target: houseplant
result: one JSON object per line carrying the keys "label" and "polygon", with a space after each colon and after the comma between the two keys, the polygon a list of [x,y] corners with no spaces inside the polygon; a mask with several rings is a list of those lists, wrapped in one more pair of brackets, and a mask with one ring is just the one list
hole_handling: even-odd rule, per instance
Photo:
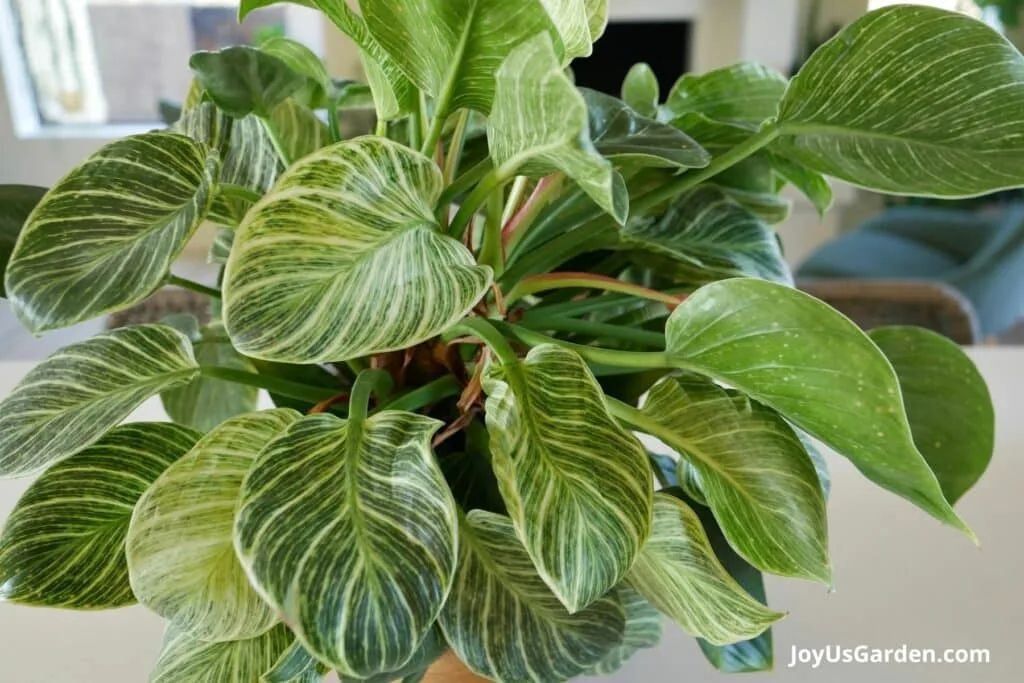
{"label": "houseplant", "polygon": [[[750,63],[683,79],[663,102],[648,68],[633,69],[619,99],[575,88],[562,69],[600,36],[608,13],[600,0],[417,0],[361,0],[361,18],[338,0],[306,0],[360,45],[379,119],[376,134],[339,141],[339,113],[365,100],[366,88],[332,80],[309,51],[287,40],[193,56],[196,82],[177,124],[108,145],[51,189],[3,188],[2,227],[17,236],[5,267],[5,295],[26,326],[40,333],[132,306],[168,283],[209,295],[214,322],[202,329],[189,319],[118,329],[61,351],[34,369],[0,406],[0,475],[38,475],[0,534],[0,590],[10,602],[74,609],[105,609],[141,602],[169,622],[153,681],[314,681],[331,668],[345,680],[416,680],[447,650],[485,679],[546,682],[611,671],[659,638],[663,613],[697,637],[712,664],[727,672],[771,667],[771,625],[783,615],[766,606],[761,571],[832,584],[825,514],[829,477],[811,436],[850,459],[871,480],[973,537],[952,506],[983,474],[993,451],[993,408],[978,372],[956,346],[920,329],[861,331],[827,306],[793,289],[772,225],[788,212],[779,190],[792,183],[824,212],[831,198],[823,173],[883,192],[958,198],[1024,184],[1024,58],[993,30],[967,17],[921,7],[894,6],[865,16],[816,52],[793,81]],[[210,288],[170,275],[174,258],[206,219],[224,226],[212,257],[226,263],[219,286]],[[119,425],[142,401],[159,394],[176,423]],[[649,454],[634,433],[658,437],[673,455]],[[267,389],[278,408],[257,411],[256,388]],[[273,2],[248,0],[242,14]]]}

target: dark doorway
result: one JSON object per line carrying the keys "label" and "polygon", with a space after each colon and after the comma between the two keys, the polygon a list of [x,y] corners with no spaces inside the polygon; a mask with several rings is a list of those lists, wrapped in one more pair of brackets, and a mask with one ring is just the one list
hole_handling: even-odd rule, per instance
{"label": "dark doorway", "polygon": [[692,23],[687,21],[654,21],[650,22],[619,22],[610,24],[604,36],[596,43],[593,56],[578,60],[572,66],[578,85],[616,96],[620,93],[622,83],[629,70],[635,63],[646,62],[652,67],[660,82],[663,97],[667,95],[680,75],[689,71],[692,48]]}

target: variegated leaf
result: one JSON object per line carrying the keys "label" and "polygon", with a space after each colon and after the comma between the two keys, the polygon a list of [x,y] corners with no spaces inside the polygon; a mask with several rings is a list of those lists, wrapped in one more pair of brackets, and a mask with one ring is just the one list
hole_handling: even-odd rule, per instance
{"label": "variegated leaf", "polygon": [[439,334],[462,318],[479,301],[491,283],[491,269],[477,266],[471,253],[460,242],[440,234],[432,212],[442,189],[441,172],[432,160],[383,138],[363,137],[326,148],[294,165],[239,227],[227,268],[225,298],[227,328],[237,349],[249,356],[293,363],[340,361],[376,353],[407,348]]}
{"label": "variegated leaf", "polygon": [[271,126],[277,135],[286,158],[291,161],[301,159],[324,147],[331,142],[330,132],[326,124],[312,111],[290,97],[272,110],[267,126]]}
{"label": "variegated leaf", "polygon": [[898,377],[915,443],[939,481],[946,499],[953,505],[977,483],[991,462],[995,440],[995,414],[991,395],[983,377],[972,361],[956,343],[929,330],[913,327],[887,327],[872,330],[869,335],[882,351],[893,366]]}
{"label": "variegated leaf", "polygon": [[970,532],[946,500],[935,476],[913,442],[895,372],[880,350],[859,328],[837,311],[808,295],[785,286],[754,279],[733,279],[705,286],[689,297],[670,317],[666,327],[668,358],[677,367],[709,376],[735,388],[770,407],[853,462],[870,480],[910,501],[943,522]]}
{"label": "variegated leaf", "polygon": [[625,611],[614,595],[602,597],[589,607],[575,614],[569,614],[537,573],[510,520],[492,513],[474,509],[460,523],[460,551],[455,583],[439,620],[452,650],[475,673],[500,683],[547,683],[567,680],[583,674],[624,642],[626,626]]}
{"label": "variegated leaf", "polygon": [[[788,219],[792,213],[793,203],[787,198],[771,192],[754,192],[718,184],[714,183],[710,184],[722,191],[726,197],[739,205],[757,219],[773,226],[782,223]],[[791,278],[790,272],[787,265],[786,275]]]}
{"label": "variegated leaf", "polygon": [[[48,190],[42,187],[19,185],[0,185],[0,279],[6,272],[7,266],[20,234],[29,216],[46,194]],[[0,281],[0,298],[7,298],[3,283]]]}
{"label": "variegated leaf", "polygon": [[539,34],[514,50],[497,71],[494,105],[488,124],[488,138],[490,153],[502,177],[510,178],[518,174],[541,176],[560,171],[572,179],[603,209],[624,224],[628,213],[628,193],[624,180],[609,162],[600,155],[589,135],[589,119],[586,101],[564,73],[550,38],[545,34]]}
{"label": "variegated leaf", "polygon": [[306,107],[313,110],[328,107],[328,94],[333,90],[331,77],[320,57],[300,42],[283,37],[276,36],[260,43],[259,48],[262,52],[272,55],[284,62],[295,72],[306,77],[307,83],[294,97]]}
{"label": "variegated leaf", "polygon": [[686,74],[677,82],[663,107],[662,118],[675,118],[690,113],[702,114],[714,120],[748,126],[755,128],[765,121],[776,116],[788,84],[787,79],[776,71],[757,63],[743,62],[702,74]]}
{"label": "variegated leaf", "polygon": [[610,0],[584,0],[587,10],[591,42],[595,43],[602,37],[606,30],[609,22],[610,4]]}
{"label": "variegated leaf", "polygon": [[[161,396],[164,409],[173,421],[196,429],[202,432],[209,432],[229,418],[256,410],[259,392],[257,388],[217,379],[199,376],[186,385],[166,390]],[[214,366],[255,373],[252,363],[237,352],[231,344],[222,325],[214,324],[202,331],[201,336],[193,342],[195,359],[200,366]]]}
{"label": "variegated leaf", "polygon": [[241,0],[239,18],[244,19],[252,10],[286,2],[318,9],[324,13],[336,27],[348,36],[359,48],[367,78],[373,93],[379,118],[386,120],[396,119],[414,110],[417,105],[416,90],[399,65],[372,36],[363,19],[352,10],[345,0]]}
{"label": "variegated leaf", "polygon": [[587,88],[579,88],[588,109],[590,135],[598,151],[604,156],[621,164],[676,168],[701,168],[710,164],[711,156],[693,140],[676,128],[645,117],[634,111],[619,99]]}
{"label": "variegated leaf", "polygon": [[698,477],[699,489],[732,546],[752,564],[765,572],[814,580],[830,585],[832,576],[828,552],[825,500],[815,468],[800,440],[786,422],[773,411],[701,377],[688,375],[663,379],[648,394],[642,407],[648,422],[636,426],[648,432],[682,455]]}
{"label": "variegated leaf", "polygon": [[622,644],[616,647],[599,662],[587,670],[587,676],[608,676],[618,671],[635,655],[641,650],[656,647],[661,641],[663,630],[663,615],[645,598],[629,586],[624,584],[615,589],[616,594],[626,611],[626,627]]}
{"label": "variegated leaf", "polygon": [[655,264],[678,281],[697,284],[741,276],[752,276],[786,284],[792,284],[792,276],[783,256],[774,230],[747,209],[731,199],[718,187],[703,184],[679,197],[663,216],[632,222],[620,231],[620,248],[639,253],[637,259],[646,264]]}
{"label": "variegated leaf", "polygon": [[85,448],[123,420],[145,400],[174,385],[190,381],[198,372],[189,340],[178,331],[164,325],[145,325],[115,330],[66,347],[32,369],[0,405],[0,477],[15,477],[35,474]]}
{"label": "variegated leaf", "polygon": [[278,616],[251,586],[243,568],[234,553],[233,532],[236,506],[244,480],[261,450],[301,416],[288,408],[244,415],[229,420],[202,439],[186,456],[176,462],[148,489],[136,506],[126,544],[132,589],[141,603],[177,627],[204,641],[217,642],[243,640],[265,633],[278,622]]}
{"label": "variegated leaf", "polygon": [[197,80],[210,99],[226,114],[235,118],[241,118],[251,114],[267,119],[276,107],[301,89],[306,84],[306,76],[295,71],[283,59],[249,46],[233,46],[217,52],[198,52],[192,55],[189,64]]}
{"label": "variegated leaf", "polygon": [[226,263],[230,255],[233,244],[235,233],[234,229],[224,227],[220,227],[216,233],[208,255],[209,262],[222,265]]}
{"label": "variegated leaf", "polygon": [[638,63],[631,68],[627,75],[622,87],[621,98],[631,108],[643,116],[651,118],[657,117],[660,100],[660,84],[654,72],[647,63]]}
{"label": "variegated leaf", "polygon": [[247,640],[223,642],[206,642],[172,626],[167,629],[157,663],[149,679],[149,683],[257,683],[265,672],[270,670],[295,639],[285,626],[280,625],[263,634]]}
{"label": "variegated leaf", "polygon": [[[541,0],[519,0],[511,5],[504,0],[359,0],[363,15],[372,35],[418,87],[436,98],[451,111],[461,108],[474,109],[486,114],[490,113],[495,96],[495,74],[502,63],[518,46],[540,33],[558,38],[558,33]],[[559,55],[556,59],[561,67],[564,51],[559,40]],[[560,5],[581,0],[547,0]]]}
{"label": "variegated leaf", "polygon": [[852,24],[814,54],[791,84],[778,114],[781,137],[774,147],[813,170],[882,192],[949,197],[977,195],[1024,184],[1024,138],[1018,133],[1024,124],[1024,56],[1001,35],[987,25],[962,14],[929,7],[898,5],[876,10]]}
{"label": "variegated leaf", "polygon": [[260,683],[320,683],[330,669],[307,651],[300,641],[296,640],[289,649],[284,652],[274,666],[261,677]]}
{"label": "variegated leaf", "polygon": [[187,428],[165,423],[136,423],[115,428],[98,441],[43,473],[22,496],[6,522],[0,540],[0,599],[27,605],[89,610],[116,608],[136,603],[130,584],[124,546],[134,505],[146,489],[165,469],[191,449],[201,435]]}
{"label": "variegated leaf", "polygon": [[541,0],[557,30],[565,50],[565,61],[590,56],[593,52],[593,45],[603,32],[607,21],[609,0]]}
{"label": "variegated leaf", "polygon": [[70,325],[134,305],[148,297],[163,284],[172,263],[204,219],[212,201],[221,164],[215,150],[180,135],[159,132],[133,136],[107,145],[59,181],[30,215],[6,270],[6,291],[15,313],[27,327],[36,333]]}
{"label": "variegated leaf", "polygon": [[442,422],[410,413],[386,411],[367,418],[340,419],[330,415],[314,415],[301,420],[263,450],[243,487],[235,531],[237,552],[256,586],[314,655],[347,676],[363,679],[397,670],[410,660],[434,623],[451,586],[457,551],[456,506],[431,449],[431,438]]}
{"label": "variegated leaf", "polygon": [[399,669],[389,673],[377,675],[367,679],[354,679],[340,676],[341,683],[392,683],[400,680],[404,683],[408,680],[418,680],[417,676],[422,677],[429,668],[449,650],[439,626],[434,625],[411,659]]}
{"label": "variegated leaf", "polygon": [[486,416],[494,467],[502,494],[517,531],[542,578],[572,613],[584,609],[620,583],[650,532],[653,479],[642,444],[609,415],[601,388],[584,361],[575,352],[553,345],[543,345],[533,348],[524,362],[513,365],[491,364],[482,384],[487,395]]}
{"label": "variegated leaf", "polygon": [[655,495],[653,532],[629,574],[629,584],[692,635],[701,637],[713,644],[724,645],[748,639],[758,635],[784,616],[765,607],[748,595],[725,570],[716,556],[696,513],[681,501],[666,494],[660,493]]}

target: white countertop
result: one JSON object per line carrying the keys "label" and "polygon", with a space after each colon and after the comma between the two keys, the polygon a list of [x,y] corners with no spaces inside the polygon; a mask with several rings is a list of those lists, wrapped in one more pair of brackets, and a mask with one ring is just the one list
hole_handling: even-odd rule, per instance
{"label": "white countertop", "polygon": [[[984,544],[976,549],[966,537],[942,526],[911,505],[871,485],[848,462],[832,456],[833,491],[829,509],[832,554],[838,591],[830,596],[818,585],[793,580],[771,579],[767,588],[772,606],[790,614],[775,629],[776,671],[762,679],[795,682],[861,683],[867,680],[889,683],[1013,683],[1024,666],[1023,584],[1019,578],[1024,570],[1024,547],[1021,523],[1024,504],[1024,349],[984,348],[971,352],[991,386],[997,410],[997,452],[987,476],[958,507]],[[160,620],[139,607],[109,612],[75,613],[0,605],[0,681],[27,683],[143,683],[154,660],[161,634]],[[990,648],[990,665],[826,665],[823,669],[789,668],[791,647],[863,646],[885,648]],[[699,683],[723,680],[705,662],[692,640],[673,628],[660,648],[640,654],[623,672],[604,680],[610,683]],[[0,481],[0,518],[5,517],[29,481]],[[0,363],[0,394],[5,393],[31,368],[28,363]],[[136,419],[162,419],[158,402],[150,402],[136,414]]]}

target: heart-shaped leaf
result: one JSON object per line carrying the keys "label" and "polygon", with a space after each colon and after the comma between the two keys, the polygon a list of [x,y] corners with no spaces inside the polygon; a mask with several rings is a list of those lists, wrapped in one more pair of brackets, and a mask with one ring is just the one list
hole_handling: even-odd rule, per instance
{"label": "heart-shaped leaf", "polygon": [[[0,185],[0,279],[6,274],[7,265],[24,226],[31,213],[44,197],[48,190],[42,187],[19,185]],[[4,286],[0,282],[0,298],[7,298]]]}
{"label": "heart-shaped leaf", "polygon": [[549,36],[541,34],[515,48],[497,72],[494,105],[488,124],[488,138],[490,153],[502,177],[511,178],[517,174],[541,176],[560,171],[576,182],[604,210],[624,224],[628,211],[628,191],[622,178],[609,162],[599,154],[589,136],[589,118],[586,100],[565,75]]}
{"label": "heart-shaped leaf", "polygon": [[580,88],[588,109],[590,135],[598,151],[604,156],[622,164],[677,168],[701,168],[707,166],[711,159],[710,155],[693,140],[676,128],[643,116],[632,110],[621,100],[587,88]]}
{"label": "heart-shaped leaf", "polygon": [[332,79],[320,57],[302,43],[283,37],[276,36],[262,42],[258,48],[263,52],[276,57],[289,66],[291,70],[306,77],[307,82],[303,88],[294,97],[304,106],[311,109],[327,108],[329,94],[332,90]]}
{"label": "heart-shaped leaf", "polygon": [[306,76],[295,71],[282,59],[259,49],[247,46],[233,46],[217,52],[199,52],[192,55],[189,63],[197,81],[210,98],[223,112],[232,117],[239,118],[252,114],[264,119],[268,118],[275,107],[300,90],[306,83]]}
{"label": "heart-shaped leaf", "polygon": [[491,365],[482,383],[487,394],[486,415],[494,468],[502,494],[517,531],[542,578],[572,613],[587,607],[621,582],[650,532],[653,479],[642,444],[609,415],[601,388],[584,361],[575,352],[553,345],[541,345],[531,350],[524,363]]}
{"label": "heart-shaped leaf", "polygon": [[137,423],[115,428],[94,444],[49,469],[34,482],[20,499],[6,522],[0,540],[0,599],[27,605],[89,610],[118,608],[137,602],[130,585],[124,547],[134,504],[165,469],[191,449],[201,435],[187,428],[165,423]]}
{"label": "heart-shaped leaf", "polygon": [[[465,107],[490,114],[495,96],[495,74],[501,64],[517,47],[540,33],[557,39],[559,35],[541,0],[518,0],[513,12],[504,0],[359,0],[363,16],[372,35],[418,87],[433,96],[450,111]],[[571,0],[550,0],[556,5],[565,5]],[[559,45],[560,56],[555,58],[561,67],[563,48]]]}
{"label": "heart-shaped leaf", "polygon": [[[222,112],[211,102],[204,102],[191,109],[187,110],[171,130],[216,149],[222,160],[219,179],[221,184],[241,187],[261,195],[271,188],[283,167],[280,157],[263,121],[253,115],[238,119],[232,119]],[[223,225],[237,226],[253,204],[248,200],[235,197],[226,197],[221,194],[216,197],[209,213],[210,220]]]}
{"label": "heart-shaped leaf", "polygon": [[248,640],[222,642],[204,642],[184,631],[171,627],[167,629],[157,663],[148,683],[254,683],[261,680],[261,675],[271,669],[295,639],[284,625],[280,625],[263,634]]}
{"label": "heart-shaped leaf", "polygon": [[638,63],[631,68],[626,77],[622,87],[621,98],[628,106],[641,115],[650,118],[657,118],[660,99],[660,84],[654,72],[647,63]]}
{"label": "heart-shaped leaf", "polygon": [[624,584],[615,589],[616,596],[626,610],[626,626],[622,644],[616,647],[599,662],[586,671],[588,676],[608,676],[618,671],[641,650],[656,647],[661,641],[663,630],[663,616],[649,601],[629,586]]}
{"label": "heart-shaped leaf", "polygon": [[115,330],[66,347],[32,369],[0,405],[0,477],[26,476],[37,473],[90,445],[119,423],[147,399],[165,389],[192,380],[198,372],[189,340],[178,331],[163,325],[145,325]]}
{"label": "heart-shaped leaf", "polygon": [[[208,432],[230,418],[256,410],[259,392],[257,388],[217,379],[200,376],[184,386],[173,388],[163,393],[161,397],[164,408],[170,418],[177,423],[191,427],[203,432]],[[214,366],[255,373],[252,363],[237,352],[231,344],[222,325],[216,324],[205,329],[193,343],[195,359],[200,366]]]}
{"label": "heart-shaped leaf", "polygon": [[491,270],[477,265],[471,253],[461,243],[440,233],[432,213],[442,188],[440,168],[428,158],[383,138],[364,137],[325,148],[294,165],[238,229],[226,273],[225,312],[227,328],[237,349],[248,356],[295,363],[338,361],[413,346],[442,332],[465,316],[486,292],[491,282]]}
{"label": "heart-shaped leaf", "polygon": [[765,223],[747,209],[729,198],[721,189],[704,184],[688,192],[676,200],[663,216],[632,222],[620,231],[620,248],[640,252],[645,263],[654,263],[679,281],[698,284],[747,275],[787,284],[792,283],[792,276],[783,256],[775,232]]}
{"label": "heart-shaped leaf", "polygon": [[[583,674],[623,642],[626,625],[624,609],[614,595],[603,597],[586,609],[573,615],[569,614],[538,575],[510,520],[489,512],[474,509],[460,523],[459,561],[453,588],[441,614],[440,623],[452,650],[475,673],[500,683],[542,683],[567,680]],[[490,610],[481,610],[480,605],[490,605]],[[526,637],[508,637],[518,633]]]}
{"label": "heart-shaped leaf", "polygon": [[237,551],[253,582],[314,655],[347,676],[363,679],[400,669],[412,657],[435,622],[453,580],[457,549],[457,509],[431,448],[431,437],[443,423],[428,417],[386,410],[369,418],[340,419],[330,415],[314,415],[299,421],[260,454],[243,487],[235,530]]}
{"label": "heart-shaped leaf", "polygon": [[690,113],[702,114],[714,120],[754,127],[777,115],[780,102],[785,94],[788,82],[785,77],[768,67],[755,63],[743,62],[702,74],[686,74],[677,82],[663,107],[663,118],[675,118]]}
{"label": "heart-shaped leaf", "polygon": [[285,409],[248,414],[231,419],[202,439],[186,456],[172,465],[146,492],[136,506],[126,544],[132,589],[141,603],[177,627],[202,640],[217,642],[243,640],[263,634],[279,622],[277,614],[255,592],[234,552],[233,533],[236,505],[244,479],[260,451],[300,417],[299,413]]}
{"label": "heart-shaped leaf", "polygon": [[872,481],[916,504],[937,519],[969,532],[942,494],[939,482],[913,443],[896,374],[882,352],[858,327],[834,309],[806,294],[781,285],[753,279],[735,279],[712,284],[700,289],[672,314],[666,326],[669,357],[676,366],[710,376],[737,389],[772,408],[849,459]]}
{"label": "heart-shaped leaf", "polygon": [[978,481],[987,468],[992,458],[995,438],[995,418],[992,400],[983,377],[969,357],[952,341],[925,329],[910,327],[892,327],[873,330],[869,335],[882,351],[896,370],[915,443],[938,479],[947,500],[953,505]]}
{"label": "heart-shaped leaf", "polygon": [[6,270],[6,291],[16,315],[28,328],[37,333],[71,325],[140,303],[162,285],[173,262],[204,219],[212,201],[221,163],[216,152],[207,146],[173,133],[146,133],[108,144],[58,182],[36,208],[23,230]]}
{"label": "heart-shaped leaf", "polygon": [[697,514],[679,499],[663,493],[655,495],[653,532],[628,576],[630,585],[688,632],[716,645],[727,645],[757,636],[785,615],[770,610],[749,596],[726,571],[715,555]]}
{"label": "heart-shaped leaf", "polygon": [[359,48],[368,80],[375,99],[379,118],[386,120],[398,118],[414,110],[417,105],[416,91],[401,67],[372,36],[363,19],[352,10],[345,0],[241,0],[239,16],[242,20],[253,10],[285,2],[318,9],[324,13],[336,27],[352,39]]}
{"label": "heart-shaped leaf", "polygon": [[642,408],[647,420],[641,427],[683,456],[699,477],[700,490],[733,547],[758,569],[779,575],[805,578],[831,584],[825,501],[815,468],[798,437],[781,416],[738,393],[729,391],[704,378],[689,375],[663,379],[648,393]]}
{"label": "heart-shaped leaf", "polygon": [[880,192],[950,197],[977,195],[1024,184],[1024,139],[1018,133],[1024,122],[1024,55],[991,27],[962,14],[929,7],[897,5],[866,14],[813,54],[790,86],[779,112],[780,151],[813,170]]}

